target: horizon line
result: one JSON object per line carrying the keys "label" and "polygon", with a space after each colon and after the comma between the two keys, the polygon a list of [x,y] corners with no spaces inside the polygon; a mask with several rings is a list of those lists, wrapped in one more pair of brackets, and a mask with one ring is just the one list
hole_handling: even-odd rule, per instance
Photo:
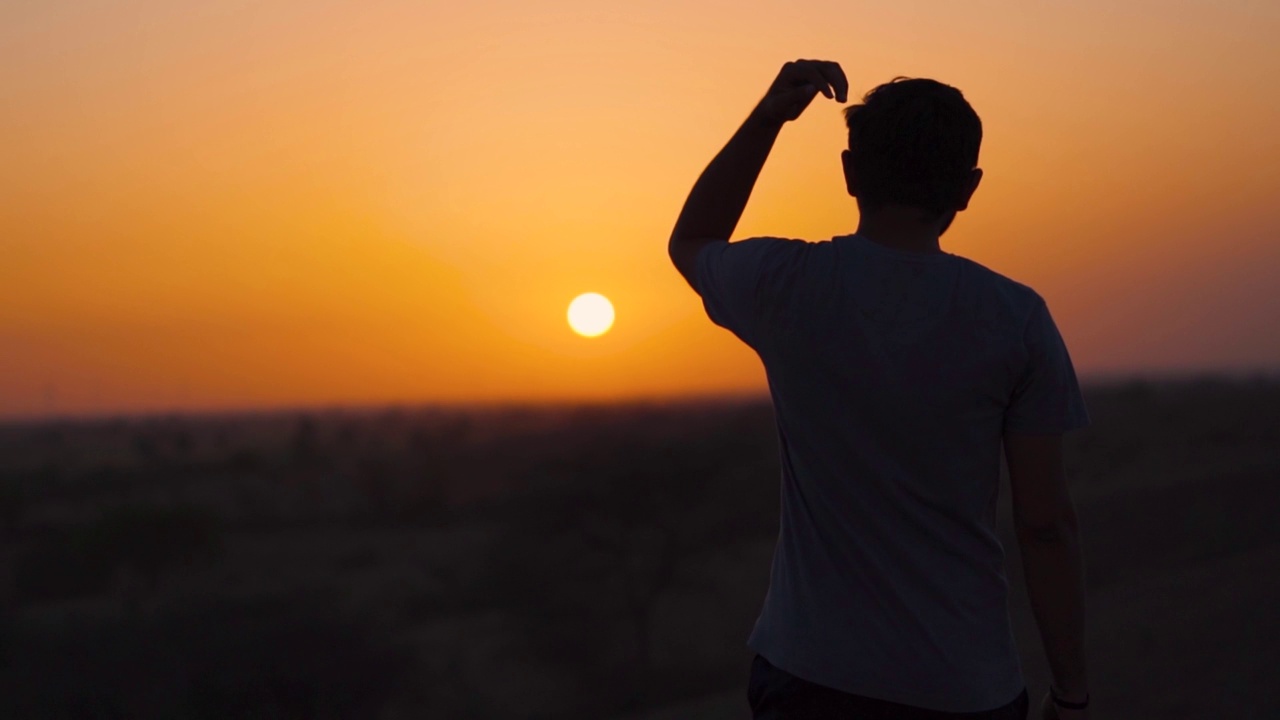
{"label": "horizon line", "polygon": [[[489,398],[466,401],[419,399],[287,403],[220,407],[164,407],[58,413],[0,413],[0,427],[66,423],[77,424],[118,421],[139,421],[163,419],[206,419],[281,416],[311,414],[348,413],[359,415],[395,411],[484,412],[526,409],[541,410],[655,405],[720,404],[765,402],[772,400],[768,388],[748,390],[639,395],[610,398],[567,398],[555,399]],[[1280,382],[1280,368],[1256,369],[1179,370],[1134,372],[1106,371],[1079,374],[1080,384],[1083,389],[1145,383],[1168,384],[1191,384],[1203,382],[1262,383]]]}

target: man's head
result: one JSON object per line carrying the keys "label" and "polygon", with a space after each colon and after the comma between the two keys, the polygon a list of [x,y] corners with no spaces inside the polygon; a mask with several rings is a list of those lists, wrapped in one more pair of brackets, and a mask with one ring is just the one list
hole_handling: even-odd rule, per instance
{"label": "man's head", "polygon": [[982,133],[981,120],[958,89],[930,79],[897,78],[866,93],[861,104],[848,107],[844,112],[849,131],[849,149],[841,154],[848,192],[857,199],[860,212],[865,216],[893,206],[920,209],[922,219],[940,223],[939,235],[949,226],[956,212],[965,209],[983,174],[976,166]]}

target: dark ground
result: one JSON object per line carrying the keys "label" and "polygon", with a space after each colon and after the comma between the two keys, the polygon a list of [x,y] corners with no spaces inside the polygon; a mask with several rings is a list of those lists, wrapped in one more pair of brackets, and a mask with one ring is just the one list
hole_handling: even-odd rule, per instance
{"label": "dark ground", "polygon": [[[771,409],[764,401],[732,403],[471,411],[410,409],[215,417],[162,417],[0,426],[0,718],[745,718],[746,639],[763,595],[776,525],[778,467]],[[1173,384],[1127,383],[1086,389],[1094,426],[1070,437],[1068,454],[1087,557],[1094,718],[1280,719],[1280,382],[1201,381]],[[1001,520],[1013,593],[1013,618],[1033,699],[1042,695],[1048,676],[1025,597],[1017,548],[1010,535],[1006,485]]]}

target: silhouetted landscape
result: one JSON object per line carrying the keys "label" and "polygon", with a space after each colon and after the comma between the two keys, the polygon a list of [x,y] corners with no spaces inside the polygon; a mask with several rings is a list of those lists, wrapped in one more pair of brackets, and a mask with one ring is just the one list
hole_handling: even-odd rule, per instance
{"label": "silhouetted landscape", "polygon": [[[746,718],[747,638],[764,594],[777,524],[778,454],[771,406],[759,399],[720,402],[471,409],[412,408],[125,418],[0,425],[0,530],[4,538],[0,584],[0,718]],[[1089,596],[1089,651],[1096,718],[1277,718],[1280,707],[1280,381],[1211,380],[1098,384],[1085,389],[1094,425],[1069,437],[1067,456],[1085,545]],[[1006,480],[1000,520],[1012,590],[1014,623],[1034,704],[1048,679],[1011,532]]]}

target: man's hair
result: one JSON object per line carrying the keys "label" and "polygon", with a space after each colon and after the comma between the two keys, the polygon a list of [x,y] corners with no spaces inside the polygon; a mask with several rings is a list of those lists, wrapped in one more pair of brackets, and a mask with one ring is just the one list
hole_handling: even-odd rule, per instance
{"label": "man's hair", "polygon": [[859,206],[865,211],[895,204],[921,208],[939,216],[958,208],[966,183],[977,163],[982,131],[980,119],[958,89],[933,80],[898,77],[873,89],[865,95],[861,104],[848,107],[845,111],[853,168],[857,177]]}

